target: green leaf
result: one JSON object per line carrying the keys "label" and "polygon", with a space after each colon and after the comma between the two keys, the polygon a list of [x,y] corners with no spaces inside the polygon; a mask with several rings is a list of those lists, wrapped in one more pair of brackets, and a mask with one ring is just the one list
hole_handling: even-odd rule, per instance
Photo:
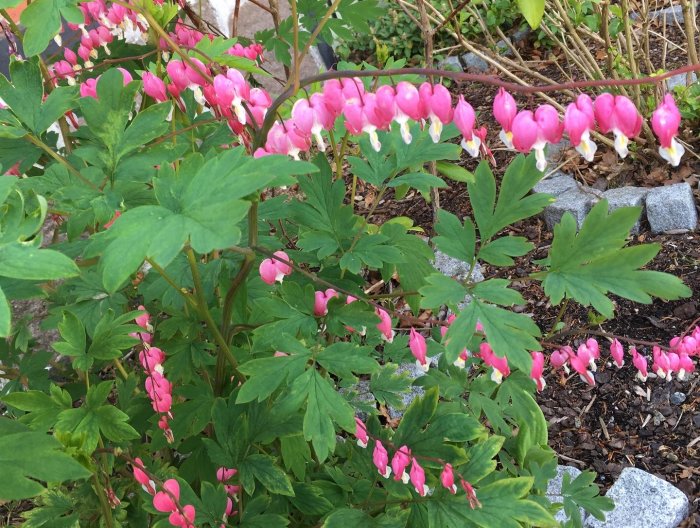
{"label": "green leaf", "polygon": [[480,250],[477,258],[496,266],[511,266],[515,263],[511,257],[518,257],[526,254],[534,248],[534,244],[530,243],[524,237],[506,236],[491,241],[482,246]]}
{"label": "green leaf", "polygon": [[612,293],[636,302],[651,304],[652,295],[668,301],[690,296],[692,292],[680,279],[668,274],[640,269],[655,257],[661,246],[652,244],[624,247],[629,231],[636,221],[640,213],[640,208],[619,208],[608,215],[608,202],[602,199],[591,211],[577,234],[575,219],[569,214],[565,214],[561,222],[554,229],[554,236],[548,259],[544,261],[548,269],[533,276],[542,279],[545,292],[551,299],[552,304],[557,305],[565,298],[572,298],[584,306],[592,306],[600,313],[609,318],[613,317],[614,307],[607,294]]}
{"label": "green leaf", "polygon": [[330,515],[326,518],[323,524],[323,528],[364,528],[373,524],[371,517],[361,510],[348,508],[343,508],[341,509],[337,509]]}
{"label": "green leaf", "polygon": [[52,392],[50,396],[41,391],[13,392],[2,397],[2,401],[11,406],[27,413],[19,418],[19,421],[28,425],[33,429],[42,432],[48,431],[55,425],[58,413],[64,409],[68,409],[72,407],[72,400],[67,392],[52,384],[49,392]]}
{"label": "green leaf", "polygon": [[473,299],[464,309],[450,327],[445,337],[446,349],[446,359],[449,364],[454,361],[474,335],[476,322],[480,321],[484,327],[484,332],[488,337],[488,341],[498,357],[507,357],[510,364],[525,372],[529,372],[531,368],[531,360],[530,351],[540,350],[541,346],[536,338],[540,336],[540,330],[530,317],[483,302],[479,299]]}
{"label": "green leaf", "polygon": [[374,350],[370,347],[361,347],[353,343],[345,342],[342,342],[331,345],[325,349],[316,356],[317,362],[325,369],[343,379],[354,379],[353,373],[373,373],[378,371],[380,367],[376,360],[369,356]]}
{"label": "green leaf", "polygon": [[598,486],[595,482],[596,474],[590,471],[583,471],[572,481],[569,473],[564,473],[561,490],[564,504],[564,510],[569,518],[573,519],[576,526],[580,526],[582,522],[579,508],[584,508],[585,511],[601,521],[605,520],[605,512],[613,509],[614,505],[613,501],[606,497],[600,496],[600,490]]}
{"label": "green leaf", "polygon": [[467,481],[475,485],[488,476],[493,473],[497,465],[495,458],[502,448],[505,438],[501,436],[497,436],[493,435],[469,448],[468,453],[469,461],[459,472]]}
{"label": "green leaf", "polygon": [[525,301],[520,293],[509,288],[510,281],[505,279],[491,279],[477,283],[470,292],[477,297],[488,302],[504,306],[524,305]]}
{"label": "green leaf", "polygon": [[11,311],[9,303],[3,290],[0,287],[0,337],[6,337],[10,335],[11,331]]}
{"label": "green leaf", "polygon": [[311,352],[303,348],[303,353],[291,353],[287,356],[262,358],[252,360],[240,365],[239,370],[248,377],[238,394],[236,400],[238,404],[245,403],[255,400],[261,402],[265,400],[282,384],[288,379],[289,383],[303,374]]}
{"label": "green leaf", "polygon": [[[63,341],[59,341],[52,344],[52,347],[60,354],[73,357],[80,356],[85,356],[87,352],[86,347],[86,336],[85,329],[81,320],[74,313],[64,310],[62,322],[58,326]],[[89,367],[92,363],[91,359],[88,365],[85,361],[85,357],[80,365]],[[81,370],[87,370],[85,367]]]}
{"label": "green leaf", "polygon": [[434,273],[426,277],[426,285],[420,288],[419,292],[422,297],[421,302],[421,307],[426,308],[432,308],[444,305],[455,306],[463,302],[465,299],[467,291],[465,287],[455,280],[440,273]]}
{"label": "green leaf", "polygon": [[517,0],[518,7],[521,13],[532,29],[538,29],[544,15],[545,4],[545,0]]}
{"label": "green leaf", "polygon": [[414,188],[425,194],[428,194],[432,188],[445,188],[449,186],[440,178],[424,172],[416,172],[414,173],[405,174],[397,177],[387,184],[388,187],[397,187],[404,185]]}
{"label": "green leaf", "polygon": [[[244,480],[248,475],[252,475],[258,481],[271,493],[280,495],[291,496],[295,495],[291,482],[285,472],[275,464],[275,460],[273,457],[260,454],[255,454],[249,456],[243,460],[237,468],[242,475],[240,479]],[[253,490],[247,490],[252,494]]]}
{"label": "green leaf", "polygon": [[324,378],[315,370],[309,370],[298,380],[300,387],[304,388],[308,396],[307,407],[304,417],[303,426],[304,437],[307,441],[311,441],[319,461],[324,461],[335,448],[336,440],[334,422],[347,431],[354,431],[355,426],[353,409],[338,393],[328,380]]}
{"label": "green leaf", "polygon": [[436,166],[438,171],[446,177],[454,181],[465,183],[475,182],[475,177],[473,173],[456,164],[443,161],[437,161]]}
{"label": "green leaf", "polygon": [[62,451],[62,446],[55,438],[44,433],[30,431],[26,426],[6,418],[0,418],[0,465],[3,469],[3,477],[0,481],[0,500],[22,500],[41,494],[46,489],[39,481],[45,481],[54,483],[89,478],[91,472]]}
{"label": "green leaf", "polygon": [[57,251],[37,248],[27,243],[12,243],[0,245],[0,275],[16,279],[35,280],[56,280],[76,276],[80,273],[79,269],[72,259]]}
{"label": "green leaf", "polygon": [[392,442],[397,445],[405,445],[412,446],[414,442],[418,440],[420,432],[436,413],[439,395],[439,389],[435,387],[426,391],[423,397],[417,398],[413,401],[406,411],[393,437]]}
{"label": "green leaf", "polygon": [[[115,291],[141,264],[146,257],[150,258],[165,268],[178,254],[187,241],[196,252],[205,253],[237,244],[241,236],[241,230],[237,225],[246,215],[251,203],[243,199],[268,184],[276,175],[269,172],[265,165],[244,155],[242,148],[228,150],[206,161],[196,154],[186,158],[177,171],[169,167],[162,167],[154,184],[159,205],[140,206],[126,211],[103,236],[101,243],[107,243],[101,263],[104,284],[108,291]],[[290,164],[283,165],[286,175],[300,170],[308,171],[308,164]]]}
{"label": "green leaf", "polygon": [[524,156],[519,154],[509,165],[502,180],[497,202],[496,199],[496,185],[494,177],[486,160],[480,163],[475,173],[475,183],[468,183],[470,200],[483,245],[499,231],[517,221],[539,214],[551,201],[550,195],[536,193],[531,195],[527,195],[534,186],[542,177],[542,173],[536,169],[534,155]]}
{"label": "green leaf", "polygon": [[39,54],[45,50],[49,42],[61,30],[61,17],[74,24],[84,23],[84,17],[82,13],[77,7],[77,0],[36,0],[27,6],[23,11],[20,18],[21,22],[26,28],[23,38],[23,46],[25,54],[30,57]]}
{"label": "green leaf", "polygon": [[481,488],[477,490],[477,497],[482,507],[471,509],[469,502],[464,497],[448,495],[440,501],[434,500],[427,503],[431,526],[449,527],[476,526],[483,528],[520,528],[523,524],[545,528],[559,526],[558,522],[541,506],[537,503],[524,497],[532,486],[532,479],[524,477],[502,479]]}
{"label": "green leaf", "polygon": [[465,217],[463,226],[458,217],[442,209],[438,210],[438,220],[435,229],[439,236],[433,238],[434,242],[439,249],[448,255],[470,264],[474,260],[475,244],[476,237],[474,224],[469,217]]}
{"label": "green leaf", "polygon": [[63,410],[58,415],[56,426],[57,431],[69,432],[77,435],[85,434],[83,449],[89,453],[93,452],[99,443],[101,433],[106,438],[115,442],[122,442],[139,438],[139,434],[128,422],[130,417],[110,403],[104,404],[113,387],[113,381],[108,381],[91,386],[86,395],[85,401],[81,407]]}

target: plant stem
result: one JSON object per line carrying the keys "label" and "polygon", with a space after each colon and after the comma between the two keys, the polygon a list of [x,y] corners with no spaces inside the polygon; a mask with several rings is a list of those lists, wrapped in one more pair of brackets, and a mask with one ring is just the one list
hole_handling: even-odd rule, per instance
{"label": "plant stem", "polygon": [[197,309],[197,303],[193,296],[184,289],[179,286],[167,273],[162,267],[149,258],[146,259],[146,260],[152,268],[156,270],[162,278],[182,296],[193,308]]}
{"label": "plant stem", "polygon": [[[200,315],[209,328],[219,348],[219,354],[223,354],[225,358],[233,368],[235,376],[242,382],[246,379],[238,369],[238,363],[215,322],[208,307],[198,267],[198,263],[194,252],[191,247],[187,247],[185,251],[190,267],[195,288],[195,293],[197,301],[196,307]],[[214,387],[218,386],[222,382],[217,382]]]}
{"label": "plant stem", "polygon": [[341,0],[334,0],[333,2],[322,18],[319,22],[307,41],[299,57],[299,62],[301,63],[306,55],[309,51],[311,46],[316,39],[327,22],[340,5]]}
{"label": "plant stem", "polygon": [[86,178],[71,164],[63,157],[57,153],[37,137],[31,134],[28,134],[24,137],[33,144],[41,149],[70,172],[87,185],[97,191],[101,191],[98,186]]}
{"label": "plant stem", "polygon": [[569,300],[567,297],[562,304],[556,318],[551,327],[549,332],[546,334],[545,339],[549,338],[556,332],[557,328],[563,317],[568,307]]}
{"label": "plant stem", "polygon": [[96,473],[93,473],[93,482],[95,489],[95,493],[97,494],[100,504],[104,521],[107,528],[114,528],[114,523],[111,509],[109,505],[103,488],[98,478]]}

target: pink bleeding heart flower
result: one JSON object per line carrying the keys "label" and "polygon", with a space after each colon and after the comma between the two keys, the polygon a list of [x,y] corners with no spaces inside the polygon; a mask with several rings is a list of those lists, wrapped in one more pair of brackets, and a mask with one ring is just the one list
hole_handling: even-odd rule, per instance
{"label": "pink bleeding heart flower", "polygon": [[454,476],[453,469],[451,464],[447,463],[444,467],[441,473],[440,478],[442,485],[447,489],[454,495],[457,491],[457,487],[454,481]]}
{"label": "pink bleeding heart flower", "polygon": [[161,374],[157,372],[154,372],[145,379],[145,388],[147,393],[151,399],[156,399],[161,396],[172,393],[172,384]]}
{"label": "pink bleeding heart flower", "polygon": [[395,89],[390,85],[383,85],[378,88],[375,93],[375,106],[374,110],[377,119],[381,122],[382,126],[377,127],[382,130],[389,129],[392,122],[396,116],[397,108],[395,100],[396,94]]}
{"label": "pink bleeding heart flower", "polygon": [[616,337],[610,345],[610,353],[617,368],[621,368],[624,364],[624,350],[622,345]]}
{"label": "pink bleeding heart flower", "polygon": [[388,454],[381,441],[377,440],[373,451],[373,464],[377,467],[379,474],[385,478],[389,478],[391,471],[391,467],[388,466],[389,463]]}
{"label": "pink bleeding heart flower", "polygon": [[544,378],[544,366],[545,360],[544,355],[540,352],[532,352],[531,354],[533,363],[530,374],[530,376],[535,382],[539,393],[546,387],[546,382]]}
{"label": "pink bleeding heart flower", "polygon": [[588,368],[589,367],[589,363],[585,354],[576,354],[570,357],[569,362],[574,371],[578,373],[582,381],[592,386],[596,385],[595,384],[595,379],[592,373]]}
{"label": "pink bleeding heart flower", "polygon": [[409,347],[414,358],[416,358],[416,365],[424,371],[426,372],[429,370],[430,364],[426,357],[427,351],[427,346],[425,338],[413,328],[410,329]]}
{"label": "pink bleeding heart flower", "polygon": [[629,351],[632,356],[633,360],[632,359],[633,364],[638,371],[637,376],[643,383],[648,379],[647,360],[643,355],[639,354],[635,347],[630,347]]}
{"label": "pink bleeding heart flower", "polygon": [[484,342],[480,346],[480,350],[479,355],[484,363],[486,365],[492,368],[491,379],[496,383],[500,384],[504,378],[511,374],[506,357],[497,357],[489,344]]}
{"label": "pink bleeding heart flower", "polygon": [[628,147],[629,139],[635,137],[640,133],[642,126],[642,117],[631,100],[624,96],[620,95],[614,96],[609,93],[603,93],[597,97],[594,103],[594,108],[595,118],[602,133],[606,134],[612,131],[615,136],[615,148],[621,158],[625,158],[629,152]]}
{"label": "pink bleeding heart flower", "polygon": [[533,149],[535,150],[538,170],[545,171],[547,162],[544,150],[547,144],[559,142],[563,133],[563,125],[560,121],[557,110],[551,105],[546,104],[538,107],[534,114],[530,111],[521,111],[515,117],[512,124],[513,144],[518,151],[526,153]]}
{"label": "pink bleeding heart flower", "polygon": [[517,105],[514,98],[504,88],[500,87],[494,100],[493,107],[493,113],[495,118],[502,128],[498,136],[507,148],[514,148],[512,139],[513,135],[512,130],[512,124],[514,119],[517,114]]}
{"label": "pink bleeding heart flower", "polygon": [[98,98],[97,93],[97,85],[98,79],[92,78],[87,80],[80,85],[80,97],[91,97],[96,99]]}
{"label": "pink bleeding heart flower", "polygon": [[658,346],[654,346],[652,350],[652,355],[653,359],[652,370],[658,377],[670,381],[673,371],[670,359],[668,354],[660,349]]}
{"label": "pink bleeding heart flower", "polygon": [[292,273],[292,267],[286,262],[291,262],[290,257],[283,251],[276,251],[274,256],[284,260],[282,261],[272,258],[264,259],[261,263],[259,269],[261,279],[267,284],[272,285],[276,282],[283,283],[284,277]]}
{"label": "pink bleeding heart flower", "polygon": [[479,136],[474,133],[474,129],[476,117],[473,107],[460,95],[455,109],[453,119],[455,125],[463,136],[461,143],[462,148],[468,152],[473,157],[478,157],[481,144],[481,140]]}
{"label": "pink bleeding heart flower", "polygon": [[568,364],[570,355],[564,350],[556,350],[550,354],[550,363],[552,367],[556,369],[563,368],[567,375],[569,372]]}
{"label": "pink bleeding heart flower", "polygon": [[592,338],[590,338],[586,340],[586,346],[589,350],[593,357],[596,360],[600,358],[600,350],[599,345],[596,339]]}
{"label": "pink bleeding heart flower", "polygon": [[407,446],[403,445],[396,452],[392,458],[391,467],[394,474],[394,481],[401,481],[405,484],[409,483],[410,477],[406,469],[411,461],[411,451]]}
{"label": "pink bleeding heart flower", "polygon": [[[249,110],[258,126],[262,126],[265,117],[268,109],[271,106],[272,102],[270,95],[264,90],[259,88],[251,88],[249,96]],[[312,101],[315,96],[323,97],[319,94],[314,94],[312,98]]]}
{"label": "pink bleeding heart flower", "polygon": [[151,495],[153,495],[156,493],[155,482],[149,478],[149,477],[143,470],[145,466],[140,458],[136,457],[134,460],[135,464],[132,464],[133,470],[133,474],[136,481],[140,484],[144,490]]}
{"label": "pink bleeding heart flower", "polygon": [[677,376],[678,380],[682,381],[686,379],[686,375],[692,373],[695,369],[695,365],[691,357],[683,352],[679,354],[679,363],[678,367]]}
{"label": "pink bleeding heart flower", "polygon": [[338,79],[331,79],[324,83],[322,92],[323,96],[323,102],[328,112],[332,115],[334,119],[341,115],[345,101],[343,94],[341,83]]}
{"label": "pink bleeding heart flower", "polygon": [[382,336],[382,339],[389,343],[392,343],[395,333],[393,329],[391,317],[385,310],[376,307],[375,311],[376,315],[380,317],[380,323],[377,324],[377,328],[380,332]]}
{"label": "pink bleeding heart flower", "polygon": [[572,144],[588,163],[592,161],[597,150],[597,145],[590,138],[590,132],[595,129],[595,117],[593,103],[590,97],[585,94],[580,94],[577,98],[576,102],[568,105],[565,112],[564,121],[564,128],[568,135]]}
{"label": "pink bleeding heart flower", "polygon": [[366,448],[369,442],[369,438],[367,432],[366,425],[357,417],[355,417],[356,429],[355,434],[357,441],[357,445],[362,448]]}
{"label": "pink bleeding heart flower", "polygon": [[269,131],[265,147],[265,151],[270,153],[288,155],[298,160],[300,152],[307,151],[310,147],[310,141],[305,137],[299,134],[292,123],[290,121],[283,123],[276,122]]}
{"label": "pink bleeding heart flower", "polygon": [[248,100],[250,93],[250,86],[240,72],[234,69],[229,69],[225,76],[220,74],[214,77],[214,84],[219,102],[222,107],[233,109],[239,122],[244,125],[247,123],[247,115],[242,101]]}
{"label": "pink bleeding heart flower", "polygon": [[144,92],[158,102],[164,102],[169,98],[166,90],[166,86],[163,80],[150,72],[145,72],[142,77],[143,82]]}
{"label": "pink bleeding heart flower", "polygon": [[309,136],[313,135],[320,150],[325,150],[326,146],[321,131],[332,128],[334,118],[325,106],[323,96],[317,93],[312,95],[310,99],[299,99],[295,104],[291,111],[292,120],[297,128],[305,135]]}
{"label": "pink bleeding heart flower", "polygon": [[652,129],[659,139],[660,142],[659,153],[661,157],[675,167],[679,165],[681,159],[685,152],[685,148],[675,139],[677,135],[681,120],[681,115],[671,94],[666,94],[662,102],[653,113],[651,119]]}
{"label": "pink bleeding heart flower", "polygon": [[172,406],[172,397],[171,393],[167,392],[159,393],[161,392],[156,392],[152,394],[152,401],[151,401],[153,410],[158,413],[170,413]]}
{"label": "pink bleeding heart flower", "polygon": [[413,485],[417,493],[421,496],[426,496],[430,491],[428,487],[425,483],[425,474],[423,469],[420,465],[414,456],[410,471],[410,481]]}
{"label": "pink bleeding heart flower", "polygon": [[397,111],[394,120],[399,124],[402,138],[406,144],[412,143],[412,137],[408,123],[409,120],[420,121],[426,117],[426,112],[418,90],[413,84],[403,81],[397,84],[395,100]]}
{"label": "pink bleeding heart flower", "polygon": [[451,95],[448,89],[441,84],[432,84],[424,81],[419,88],[419,94],[422,104],[426,108],[428,116],[430,120],[429,133],[434,143],[438,143],[440,139],[443,127],[452,121],[453,113]]}
{"label": "pink bleeding heart flower", "polygon": [[174,526],[181,528],[192,528],[194,525],[195,516],[196,514],[194,506],[188,504],[182,507],[182,513],[175,511],[170,514],[169,518],[169,522]]}
{"label": "pink bleeding heart flower", "polygon": [[440,331],[441,337],[442,338],[444,339],[449,329],[449,328],[456,318],[455,314],[451,314],[447,317],[446,322],[447,324],[440,327]]}
{"label": "pink bleeding heart flower", "polygon": [[189,87],[191,81],[188,76],[184,64],[180,61],[176,60],[172,60],[167,63],[166,70],[168,75],[172,82],[177,88],[180,93]]}
{"label": "pink bleeding heart flower", "polygon": [[150,314],[148,313],[143,305],[139,305],[138,308],[139,311],[143,311],[146,312],[136,317],[134,321],[139,326],[151,332],[153,328],[150,324]]}
{"label": "pink bleeding heart flower", "polygon": [[578,347],[576,355],[585,364],[587,364],[589,369],[595,372],[597,370],[597,366],[595,362],[595,356],[592,350],[584,343],[583,343]]}
{"label": "pink bleeding heart flower", "polygon": [[163,368],[162,364],[166,357],[165,353],[158,347],[147,347],[139,353],[139,358],[143,368],[148,373],[157,372],[161,374],[163,373]]}
{"label": "pink bleeding heart flower", "polygon": [[343,110],[343,114],[345,118],[345,125],[349,132],[354,135],[360,135],[366,132],[369,136],[371,145],[376,152],[381,151],[381,144],[376,133],[378,121],[375,112],[375,95],[372,93],[364,93],[362,101],[358,99],[347,100]]}
{"label": "pink bleeding heart flower", "polygon": [[328,313],[327,305],[331,298],[339,296],[338,292],[330,287],[324,291],[315,291],[314,315],[319,317],[324,316]]}
{"label": "pink bleeding heart flower", "polygon": [[225,482],[234,477],[237,473],[237,469],[233,468],[227,468],[223,466],[217,469],[217,480],[220,482]]}
{"label": "pink bleeding heart flower", "polygon": [[75,53],[70,48],[66,47],[64,49],[64,57],[67,62],[71,64],[71,66],[76,67],[78,64],[77,57]]}
{"label": "pink bleeding heart flower", "polygon": [[180,489],[178,481],[174,479],[168,479],[163,484],[163,491],[156,493],[153,499],[153,506],[157,511],[165,513],[172,512],[177,510],[176,502],[179,501],[180,493]]}

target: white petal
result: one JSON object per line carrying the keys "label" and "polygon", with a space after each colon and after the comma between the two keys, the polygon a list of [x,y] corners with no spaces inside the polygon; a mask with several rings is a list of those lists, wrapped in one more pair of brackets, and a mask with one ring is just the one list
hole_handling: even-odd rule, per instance
{"label": "white petal", "polygon": [[499,132],[499,137],[506,147],[510,149],[514,149],[514,146],[512,140],[512,132],[507,132],[503,129]]}
{"label": "white petal", "polygon": [[443,127],[442,122],[437,118],[431,118],[431,123],[429,129],[429,133],[434,143],[438,143],[440,139]]}
{"label": "white petal", "polygon": [[628,148],[629,142],[629,138],[617,130],[614,130],[615,138],[615,143],[614,141],[615,148],[619,156],[623,159],[627,156],[629,152]]}

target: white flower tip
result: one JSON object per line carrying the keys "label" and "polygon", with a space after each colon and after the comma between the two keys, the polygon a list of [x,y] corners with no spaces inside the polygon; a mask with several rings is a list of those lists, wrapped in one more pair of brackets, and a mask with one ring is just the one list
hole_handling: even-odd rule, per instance
{"label": "white flower tip", "polygon": [[514,146],[512,140],[512,132],[506,132],[506,131],[502,129],[499,134],[499,137],[505,146],[509,149],[514,149]]}
{"label": "white flower tip", "polygon": [[410,477],[408,473],[404,471],[404,472],[401,477],[401,479],[404,484],[408,484],[410,480]]}
{"label": "white flower tip", "polygon": [[431,119],[431,123],[429,129],[429,133],[434,143],[439,143],[442,132],[443,126],[442,122],[438,119]]}
{"label": "white flower tip", "polygon": [[410,144],[412,141],[412,137],[408,123],[408,121],[403,121],[400,125],[400,130],[402,138],[405,144]]}
{"label": "white flower tip", "polygon": [[386,479],[388,479],[391,474],[391,468],[387,466],[384,473],[381,473],[381,471],[380,471],[380,475],[384,477]]}
{"label": "white flower tip", "polygon": [[479,152],[481,141],[477,136],[473,135],[469,141],[465,138],[462,139],[461,144],[462,148],[470,155],[475,158],[479,156]]}
{"label": "white flower tip", "polygon": [[421,369],[422,371],[427,373],[428,372],[430,367],[430,363],[426,360],[426,362],[422,364],[420,360],[416,360],[416,363],[417,367]]}
{"label": "white flower tip", "polygon": [[368,133],[371,145],[375,151],[376,152],[380,152],[381,148],[381,143],[376,132],[376,130],[370,130]]}
{"label": "white flower tip", "polygon": [[458,357],[453,363],[453,365],[459,368],[465,368],[466,365],[466,361],[461,358]]}
{"label": "white flower tip", "polygon": [[357,445],[362,448],[366,448],[368,444],[360,439],[357,440]]}

